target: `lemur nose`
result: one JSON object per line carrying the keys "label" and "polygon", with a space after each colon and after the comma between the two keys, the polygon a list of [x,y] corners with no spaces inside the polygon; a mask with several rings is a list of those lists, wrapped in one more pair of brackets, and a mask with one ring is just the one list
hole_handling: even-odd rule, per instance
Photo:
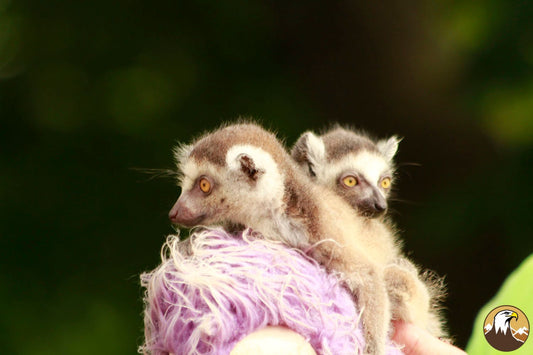
{"label": "lemur nose", "polygon": [[170,222],[176,223],[178,214],[178,208],[174,206],[170,211],[168,215],[169,219],[172,221]]}
{"label": "lemur nose", "polygon": [[382,212],[386,210],[387,206],[386,204],[380,202],[376,202],[374,205],[375,210],[379,212]]}

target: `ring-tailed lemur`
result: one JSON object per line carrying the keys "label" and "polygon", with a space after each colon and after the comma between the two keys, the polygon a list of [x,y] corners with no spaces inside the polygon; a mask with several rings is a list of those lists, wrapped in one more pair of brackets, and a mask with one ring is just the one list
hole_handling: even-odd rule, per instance
{"label": "ring-tailed lemur", "polygon": [[387,264],[398,257],[392,234],[378,220],[363,218],[354,213],[350,205],[328,189],[314,183],[300,171],[275,135],[254,124],[245,123],[226,126],[204,136],[189,145],[182,146],[174,150],[180,176],[181,195],[169,213],[172,223],[187,227],[218,224],[250,227],[267,238],[281,241],[305,251],[328,269],[340,272],[362,310],[361,318],[366,342],[365,353],[383,355],[385,351],[385,342],[391,318],[389,301],[384,279],[384,269]]}
{"label": "ring-tailed lemur", "polygon": [[366,135],[342,128],[337,127],[318,137],[312,132],[306,132],[298,139],[291,152],[293,158],[301,168],[305,172],[316,182],[331,189],[346,200],[356,210],[363,216],[371,218],[382,216],[387,208],[387,199],[390,193],[394,178],[395,170],[393,159],[397,151],[400,139],[395,136],[375,142]]}
{"label": "ring-tailed lemur", "polygon": [[[359,215],[380,221],[390,229],[393,234],[391,222],[384,217],[395,173],[393,159],[397,151],[400,140],[396,135],[384,140],[374,141],[365,134],[337,126],[319,137],[312,132],[304,132],[292,148],[291,155],[302,171],[318,184],[327,187],[348,202]],[[431,271],[421,275],[415,265],[405,257],[400,256],[385,268],[385,276],[393,317],[414,323],[428,330],[433,334],[440,337],[446,336],[442,320],[439,315],[438,304],[444,293],[442,282]],[[401,255],[399,248],[396,254]]]}

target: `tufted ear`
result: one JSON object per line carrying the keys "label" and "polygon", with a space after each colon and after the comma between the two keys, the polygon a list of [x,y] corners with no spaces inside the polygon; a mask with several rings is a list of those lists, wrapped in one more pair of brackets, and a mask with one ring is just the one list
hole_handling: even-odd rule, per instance
{"label": "tufted ear", "polygon": [[254,160],[250,155],[245,153],[242,153],[237,156],[237,159],[240,166],[240,170],[251,180],[256,181],[265,171],[257,166]]}
{"label": "tufted ear", "polygon": [[312,132],[308,131],[301,135],[293,147],[291,154],[294,160],[299,164],[304,166],[307,165],[309,175],[316,176],[316,171],[317,167],[323,164],[325,160],[325,147],[321,138],[317,136]]}
{"label": "tufted ear", "polygon": [[395,155],[398,149],[398,146],[401,140],[402,139],[395,136],[393,136],[388,139],[381,140],[377,142],[377,145],[378,149],[388,161],[391,161]]}
{"label": "tufted ear", "polygon": [[193,146],[192,144],[180,144],[174,148],[173,151],[174,161],[175,159],[176,164],[180,164],[189,157],[190,154],[192,150]]}

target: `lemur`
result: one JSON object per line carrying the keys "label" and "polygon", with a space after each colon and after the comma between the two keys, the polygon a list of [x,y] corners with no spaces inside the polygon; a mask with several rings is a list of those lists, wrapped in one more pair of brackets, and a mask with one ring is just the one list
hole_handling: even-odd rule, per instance
{"label": "lemur", "polygon": [[[292,148],[291,155],[302,171],[318,184],[328,188],[340,196],[351,205],[355,212],[362,217],[376,219],[376,223],[382,223],[394,234],[392,225],[385,216],[387,202],[394,179],[395,171],[393,159],[397,151],[400,140],[396,135],[386,139],[375,141],[365,134],[337,126],[320,136],[308,131],[300,137]],[[393,247],[399,247],[395,254],[400,255],[397,260],[393,260],[383,271],[391,304],[392,317],[414,323],[439,337],[446,336],[438,310],[438,303],[443,296],[443,282],[431,272],[420,274],[416,266],[405,257],[401,256],[400,243],[394,243]]]}
{"label": "lemur", "polygon": [[319,137],[310,131],[302,134],[293,147],[290,154],[303,171],[319,184],[328,187],[346,200],[357,212],[366,217],[374,218],[383,215],[387,208],[387,201],[393,182],[395,170],[393,159],[398,149],[399,139],[395,136],[375,142],[364,134],[360,133],[337,126]]}
{"label": "lemur", "polygon": [[384,278],[384,269],[390,260],[396,260],[398,249],[385,225],[377,220],[364,218],[354,213],[348,203],[328,189],[315,183],[298,168],[283,145],[274,134],[253,123],[240,123],[222,127],[201,137],[189,145],[183,145],[175,148],[175,156],[180,174],[181,194],[169,213],[170,222],[186,227],[217,224],[248,227],[270,239],[283,242],[292,247],[300,248],[331,271],[339,272],[361,308],[365,342],[365,353],[383,355],[391,314]]}

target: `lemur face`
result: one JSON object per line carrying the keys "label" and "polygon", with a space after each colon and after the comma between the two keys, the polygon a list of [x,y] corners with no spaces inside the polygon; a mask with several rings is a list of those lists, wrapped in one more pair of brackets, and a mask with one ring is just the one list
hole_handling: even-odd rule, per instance
{"label": "lemur face", "polygon": [[372,218],[383,215],[387,209],[387,202],[393,182],[394,171],[392,160],[396,152],[399,140],[395,137],[385,140],[375,142],[364,136],[338,127],[322,136],[317,136],[310,131],[303,134],[293,148],[292,155],[295,160],[306,173],[316,182],[329,188],[345,199],[361,216]]}
{"label": "lemur face", "polygon": [[182,177],[180,183],[182,193],[168,214],[171,222],[188,228],[199,225],[230,224],[255,225],[255,219],[260,218],[264,212],[281,204],[283,193],[283,179],[271,155],[261,148],[248,144],[236,144],[225,148],[226,152],[223,162],[215,161],[207,154],[203,154],[200,149],[190,148],[188,154],[180,157],[179,167]]}
{"label": "lemur face", "polygon": [[328,171],[323,171],[321,175],[323,182],[328,182],[335,191],[341,196],[356,210],[362,215],[366,217],[373,218],[382,215],[387,209],[387,198],[389,195],[392,184],[392,173],[388,164],[383,158],[376,154],[366,151],[347,155],[342,159],[328,166]]}
{"label": "lemur face", "polygon": [[205,225],[216,224],[218,219],[223,220],[224,214],[225,193],[222,185],[219,180],[220,177],[215,166],[208,164],[201,164],[204,166],[199,166],[190,162],[186,162],[182,168],[183,177],[181,181],[181,194],[169,213],[169,217],[172,223],[189,228],[198,225]]}

